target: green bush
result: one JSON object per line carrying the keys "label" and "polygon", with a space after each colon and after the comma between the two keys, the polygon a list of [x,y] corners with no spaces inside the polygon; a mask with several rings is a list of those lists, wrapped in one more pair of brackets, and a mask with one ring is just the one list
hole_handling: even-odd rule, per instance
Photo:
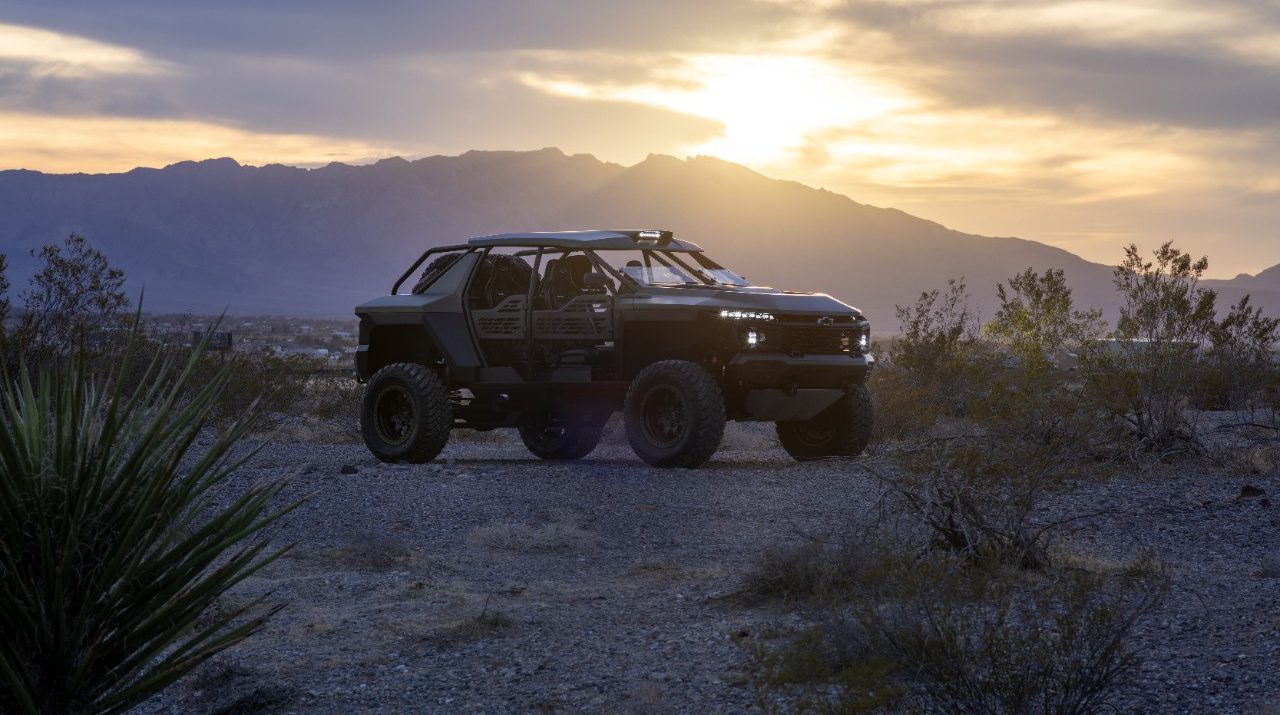
{"label": "green bush", "polygon": [[1042,275],[1029,268],[1021,274],[1011,277],[1006,284],[997,284],[997,296],[1000,306],[995,316],[985,327],[986,332],[1001,342],[1023,371],[1037,372],[1050,369],[1058,352],[1063,350],[1078,351],[1080,346],[1098,338],[1106,331],[1100,310],[1076,311],[1074,307],[1071,289],[1067,286],[1064,272],[1059,269],[1047,269]]}
{"label": "green bush", "polygon": [[1280,379],[1275,350],[1280,341],[1280,319],[1263,315],[1262,309],[1251,305],[1251,296],[1245,294],[1221,320],[1212,324],[1209,329],[1210,346],[1200,363],[1199,375],[1195,385],[1196,405],[1204,409],[1235,410],[1247,414],[1250,420],[1256,421],[1259,412],[1266,411]]}
{"label": "green bush", "polygon": [[1095,342],[1081,351],[1081,369],[1088,379],[1090,398],[1123,424],[1146,446],[1161,453],[1198,444],[1198,433],[1187,412],[1200,369],[1199,354],[1215,324],[1216,292],[1199,287],[1199,279],[1208,266],[1207,258],[1196,259],[1167,242],[1155,252],[1153,261],[1144,260],[1135,244],[1125,248],[1125,260],[1114,270],[1114,283],[1121,298],[1120,316],[1110,343]]}
{"label": "green bush", "polygon": [[196,622],[217,597],[281,554],[253,536],[283,513],[268,508],[283,486],[280,482],[258,483],[223,508],[213,506],[213,490],[246,459],[231,455],[236,442],[251,426],[257,411],[252,405],[201,453],[190,453],[233,375],[226,367],[199,384],[192,382],[201,357],[198,351],[184,364],[157,358],[149,362],[137,391],[124,388],[139,344],[136,319],[132,339],[116,370],[103,380],[89,374],[84,357],[52,373],[43,368],[33,379],[25,369],[4,385],[0,406],[0,684],[0,712],[122,712],[164,688],[208,658],[260,629],[272,612],[245,618],[249,605]]}

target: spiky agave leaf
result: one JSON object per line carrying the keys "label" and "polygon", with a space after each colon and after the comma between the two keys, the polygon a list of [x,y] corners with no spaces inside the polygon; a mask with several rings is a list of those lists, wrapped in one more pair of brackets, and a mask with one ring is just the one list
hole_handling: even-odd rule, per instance
{"label": "spiky agave leaf", "polygon": [[253,454],[235,458],[231,450],[257,419],[256,407],[231,424],[200,456],[187,458],[229,376],[232,362],[204,385],[191,385],[191,375],[203,353],[203,345],[182,365],[158,355],[148,363],[139,386],[128,395],[123,385],[141,338],[136,318],[125,353],[112,375],[102,382],[87,374],[85,359],[55,370],[41,369],[33,379],[25,369],[0,389],[0,685],[0,712],[122,712],[170,684],[208,658],[261,628],[274,609],[230,627],[249,607],[227,614],[198,630],[195,621],[217,597],[283,553],[252,537],[292,507],[272,512],[270,503],[284,486],[280,481],[255,484],[226,508],[213,509],[211,490]]}

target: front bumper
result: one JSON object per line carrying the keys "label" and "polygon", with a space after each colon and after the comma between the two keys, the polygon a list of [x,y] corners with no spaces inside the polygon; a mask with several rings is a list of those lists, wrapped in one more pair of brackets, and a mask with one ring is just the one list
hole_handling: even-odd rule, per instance
{"label": "front bumper", "polygon": [[814,388],[840,389],[864,381],[874,366],[874,356],[849,354],[797,355],[782,353],[741,352],[734,356],[727,366],[727,378],[745,389],[758,389],[773,388],[787,390]]}

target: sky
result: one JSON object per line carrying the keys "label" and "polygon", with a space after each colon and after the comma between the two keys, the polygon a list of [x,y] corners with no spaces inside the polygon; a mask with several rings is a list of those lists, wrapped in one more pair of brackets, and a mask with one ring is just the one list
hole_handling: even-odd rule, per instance
{"label": "sky", "polygon": [[1041,240],[1099,262],[1117,263],[1127,242],[1153,249],[1166,239],[1210,259],[1210,276],[1228,277],[1280,264],[1280,4],[1270,0],[647,0],[486,0],[447,2],[296,0],[117,0],[113,3],[7,0],[0,4],[0,168],[100,172],[225,156],[253,165],[275,162],[304,166],[493,149],[558,148],[627,165],[652,154],[711,155],[879,206],[893,207],[967,232]]}

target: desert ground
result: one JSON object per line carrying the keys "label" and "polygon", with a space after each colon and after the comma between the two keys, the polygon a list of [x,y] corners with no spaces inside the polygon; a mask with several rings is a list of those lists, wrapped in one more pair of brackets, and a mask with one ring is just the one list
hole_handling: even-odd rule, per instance
{"label": "desert ground", "polygon": [[[378,464],[359,443],[252,442],[260,450],[224,485],[225,500],[256,480],[286,478],[290,483],[282,499],[306,501],[271,530],[274,544],[295,544],[290,552],[224,596],[217,607],[233,609],[255,602],[285,605],[264,630],[225,652],[138,710],[143,713],[366,712],[491,713],[730,713],[767,710],[779,704],[753,687],[752,653],[799,628],[798,607],[742,598],[744,575],[764,551],[885,517],[879,483],[854,460],[797,464],[777,445],[771,426],[730,424],[723,448],[700,470],[655,470],[635,459],[615,423],[596,452],[578,463],[550,463],[533,459],[512,432],[458,433],[439,461],[419,466]],[[1173,577],[1170,595],[1136,635],[1144,665],[1118,701],[1123,712],[1263,713],[1280,706],[1280,506],[1280,481],[1272,464],[1257,459],[1225,469],[1182,461],[1093,483],[1051,502],[1053,518],[1103,512],[1071,524],[1059,544],[1101,562],[1131,558],[1144,550],[1154,552]]]}

